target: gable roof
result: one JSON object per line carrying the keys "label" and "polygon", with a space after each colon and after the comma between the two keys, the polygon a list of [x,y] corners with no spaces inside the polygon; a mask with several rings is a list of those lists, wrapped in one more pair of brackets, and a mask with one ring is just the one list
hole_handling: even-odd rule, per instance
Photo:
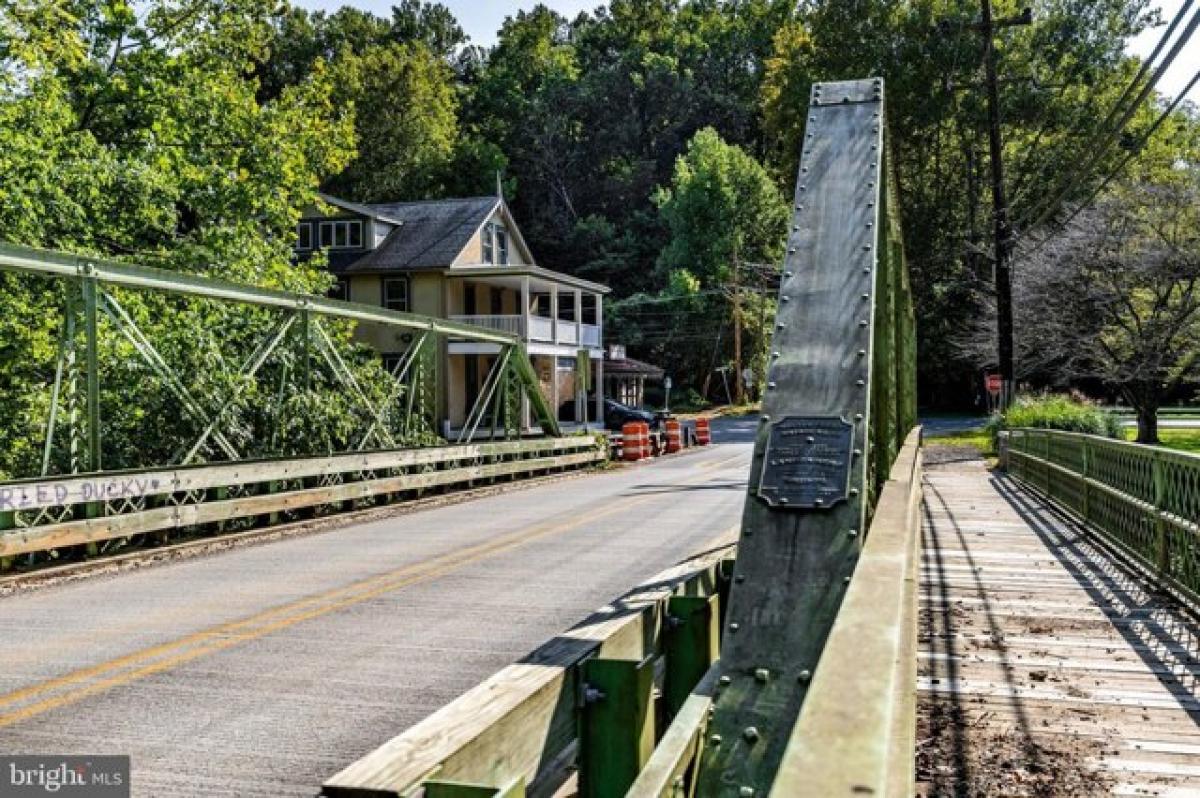
{"label": "gable roof", "polygon": [[501,202],[500,198],[493,196],[413,202],[364,204],[359,207],[375,218],[397,225],[377,247],[340,269],[343,273],[433,269],[449,267]]}

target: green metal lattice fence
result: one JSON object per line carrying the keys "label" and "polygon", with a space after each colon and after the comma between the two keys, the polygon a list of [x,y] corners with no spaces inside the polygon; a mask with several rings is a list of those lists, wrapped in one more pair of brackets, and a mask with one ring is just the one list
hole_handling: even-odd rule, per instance
{"label": "green metal lattice fence", "polygon": [[1200,600],[1200,456],[1082,434],[1052,430],[1014,429],[1009,433],[1007,451],[1009,473],[1080,517],[1111,541],[1193,599]]}

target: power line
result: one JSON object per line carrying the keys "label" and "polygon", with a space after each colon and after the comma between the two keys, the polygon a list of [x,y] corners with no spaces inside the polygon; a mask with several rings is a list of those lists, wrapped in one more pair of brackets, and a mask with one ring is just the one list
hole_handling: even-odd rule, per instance
{"label": "power line", "polygon": [[[1049,200],[1042,205],[1035,220],[1029,224],[1019,224],[1025,229],[1035,229],[1048,220],[1097,163],[1107,152],[1141,105],[1151,92],[1200,24],[1200,9],[1196,10],[1178,39],[1171,48],[1165,59],[1155,70],[1149,81],[1143,86],[1136,98],[1125,110],[1117,124],[1110,129],[1099,145],[1088,147],[1090,155],[1083,167],[1069,172],[1065,184],[1056,189]],[[1161,50],[1174,26],[1174,22],[1156,48],[1156,52]],[[1113,117],[1119,105],[1113,108],[1109,118]],[[1026,214],[1021,221],[1026,222],[1032,214]],[[1181,8],[1181,14],[1190,4],[1190,0],[1188,5]],[[1148,62],[1142,66],[1148,70]]]}
{"label": "power line", "polygon": [[[1072,221],[1086,208],[1090,206],[1103,191],[1142,151],[1164,121],[1168,119],[1190,92],[1200,81],[1200,70],[1198,70],[1184,88],[1156,119],[1152,125],[1120,163],[1104,177],[1103,181],[1094,189],[1084,201],[1076,206],[1060,226],[1065,227]],[[1050,234],[1037,241],[1027,255],[1032,255],[1054,236]]]}

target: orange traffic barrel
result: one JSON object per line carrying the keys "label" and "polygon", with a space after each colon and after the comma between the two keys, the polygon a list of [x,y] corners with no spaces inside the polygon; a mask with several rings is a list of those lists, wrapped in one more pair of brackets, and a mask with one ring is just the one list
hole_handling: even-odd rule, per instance
{"label": "orange traffic barrel", "polygon": [[697,441],[700,445],[707,445],[711,443],[710,419],[706,417],[702,417],[695,420]]}
{"label": "orange traffic barrel", "polygon": [[643,425],[638,422],[627,422],[622,425],[622,456],[623,460],[632,462],[640,460],[644,455],[642,445],[641,429]]}
{"label": "orange traffic barrel", "polygon": [[680,422],[675,419],[668,419],[665,421],[666,435],[666,449],[667,453],[674,453],[679,451],[683,448],[682,439],[682,432]]}

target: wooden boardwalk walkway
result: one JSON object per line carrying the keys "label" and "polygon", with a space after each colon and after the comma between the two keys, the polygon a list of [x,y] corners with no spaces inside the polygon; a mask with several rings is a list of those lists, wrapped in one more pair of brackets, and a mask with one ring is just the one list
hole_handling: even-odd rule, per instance
{"label": "wooden boardwalk walkway", "polygon": [[934,796],[1200,796],[1200,702],[1196,688],[1200,667],[1200,624],[1111,558],[1076,527],[1051,511],[1039,497],[1021,488],[965,448],[927,448],[924,513],[917,772],[919,794]]}

